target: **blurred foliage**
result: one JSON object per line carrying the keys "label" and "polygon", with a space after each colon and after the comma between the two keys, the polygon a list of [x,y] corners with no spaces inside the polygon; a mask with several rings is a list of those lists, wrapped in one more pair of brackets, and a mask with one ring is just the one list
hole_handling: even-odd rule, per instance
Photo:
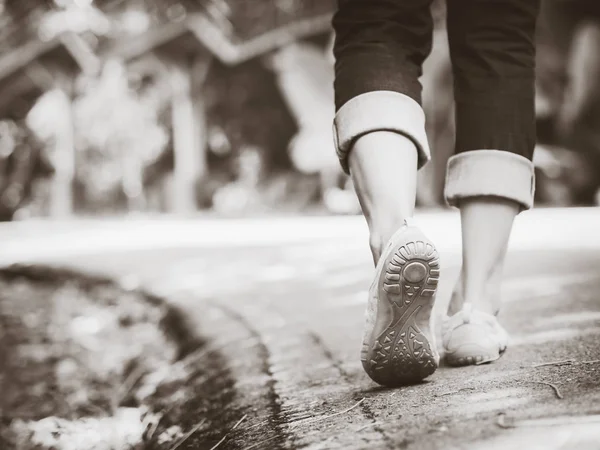
{"label": "blurred foliage", "polygon": [[[86,79],[80,86],[81,94],[76,97],[73,104],[75,121],[77,156],[77,179],[84,182],[86,200],[93,204],[107,194],[121,189],[128,198],[134,199],[143,194],[143,169],[157,160],[166,146],[168,138],[167,130],[158,122],[158,111],[151,107],[130,88],[125,67],[114,60],[106,64],[98,79]],[[46,111],[50,116],[53,111]]]}
{"label": "blurred foliage", "polygon": [[3,0],[0,4],[0,55],[15,49],[26,43],[37,36],[37,27],[41,19],[52,11],[53,2],[49,0]]}
{"label": "blurred foliage", "polygon": [[[351,189],[337,167],[316,158],[331,149],[323,142],[331,128],[312,125],[328,120],[320,113],[306,121],[311,95],[328,96],[330,91],[312,87],[331,83],[330,62],[324,57],[329,37],[321,34],[296,46],[301,50],[276,53],[231,67],[214,60],[201,93],[207,114],[207,175],[197,186],[198,205],[221,211],[245,212],[274,208],[292,197],[300,209],[323,199],[330,210],[341,210]],[[78,211],[123,210],[169,210],[168,193],[172,182],[173,156],[170,102],[173,88],[164,72],[164,60],[159,57],[157,67],[141,68],[112,59],[97,73],[67,76],[75,129],[75,198]],[[197,11],[205,14],[232,43],[243,42],[300,19],[330,12],[336,4],[333,0],[0,0],[0,56],[14,52],[27,42],[45,42],[66,31],[79,35],[99,56],[121,42],[149,33],[168,23],[178,23]],[[537,96],[542,147],[538,161],[538,198],[551,204],[591,203],[599,184],[600,146],[597,130],[598,107],[585,110],[585,119],[572,119],[575,139],[565,140],[559,132],[564,98],[591,98],[592,75],[578,83],[573,95],[563,93],[567,81],[560,74],[572,65],[575,71],[592,73],[590,63],[600,47],[589,39],[585,45],[575,41],[575,47],[587,47],[587,56],[574,63],[556,52],[550,35],[554,27],[542,22],[538,58],[542,63]],[[53,131],[62,124],[53,105],[41,96],[35,108],[37,120],[25,126],[24,118],[0,123],[0,220],[10,220],[19,209],[21,217],[43,214],[49,186],[47,176],[61,162],[52,157]],[[428,132],[436,158],[424,174],[423,185],[433,188],[420,190],[419,204],[440,205],[445,160],[453,150],[452,81],[446,40],[437,40],[422,81],[425,89],[424,104],[428,117]],[[189,39],[175,42],[167,51],[182,59],[199,50],[199,44],[190,45]],[[445,26],[445,0],[433,1],[434,24],[440,32]],[[296,99],[290,98],[290,91],[298,91]],[[51,80],[54,73],[41,74]],[[569,173],[584,174],[574,179]]]}
{"label": "blurred foliage", "polygon": [[[164,183],[173,165],[173,153],[170,125],[170,103],[171,88],[160,70],[140,73],[111,60],[98,75],[80,77],[76,82],[72,108],[74,116],[75,146],[77,151],[75,172],[76,204],[87,211],[118,209],[168,208],[164,201],[154,202],[156,190],[168,188]],[[214,63],[203,94],[207,100],[209,128],[208,145],[209,173],[198,192],[200,206],[213,206],[215,192],[221,190],[216,202],[222,202],[224,185],[237,180],[241,183],[240,190],[257,190],[269,175],[290,169],[289,159],[284,149],[295,127],[275,86],[273,75],[259,61],[255,60],[233,68]],[[106,1],[58,0],[53,2],[24,2],[20,4],[7,1],[0,17],[11,26],[12,40],[7,38],[3,42],[21,43],[15,36],[19,35],[22,41],[50,39],[64,31],[74,32],[82,36],[97,50],[106,47],[106,43],[145,32],[157,25],[180,20],[189,12],[202,11],[235,39],[246,39],[297,19],[331,9],[332,3],[320,1],[253,1],[250,9],[245,1]],[[53,104],[40,99],[35,106],[37,119],[33,125],[34,134],[43,139],[46,149],[55,145],[51,135],[57,120]],[[248,183],[251,178],[261,178],[256,182]],[[41,213],[40,208],[36,208],[31,214]],[[257,24],[256,13],[263,18]]]}
{"label": "blurred foliage", "polygon": [[0,124],[0,221],[11,220],[18,209],[27,203],[31,203],[35,189],[34,179],[42,180],[52,173],[52,169],[41,143],[27,129],[24,125],[8,120],[2,120]]}

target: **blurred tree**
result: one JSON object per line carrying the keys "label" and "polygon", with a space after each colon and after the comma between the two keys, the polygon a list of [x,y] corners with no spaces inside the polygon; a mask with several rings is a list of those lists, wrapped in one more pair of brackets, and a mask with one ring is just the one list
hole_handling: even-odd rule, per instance
{"label": "blurred tree", "polygon": [[142,103],[137,95],[129,86],[125,67],[117,61],[110,61],[105,66],[99,78],[89,80],[84,85],[81,94],[75,99],[74,106],[75,127],[78,151],[77,158],[77,178],[85,181],[86,196],[92,205],[102,199],[120,190],[125,194],[130,210],[141,210],[145,204],[143,185],[144,168],[156,160],[165,148],[168,137],[167,132],[158,121],[158,111]]}
{"label": "blurred tree", "polygon": [[[7,0],[0,16],[0,47],[5,51],[0,54],[0,107],[4,113],[21,121],[28,114],[27,124],[32,124],[35,132],[40,132],[45,140],[52,141],[51,162],[53,169],[53,177],[50,210],[52,215],[69,215],[72,208],[73,141],[70,107],[70,89],[73,76],[77,71],[97,68],[97,60],[77,36],[67,27],[57,27],[52,34],[44,34],[44,22],[55,14],[56,4],[49,1]],[[44,114],[38,112],[49,108],[53,110],[54,124],[50,138],[42,125]],[[63,22],[70,24],[68,15]],[[33,104],[34,110],[26,114]]]}
{"label": "blurred tree", "polygon": [[10,120],[0,121],[0,221],[8,221],[13,219],[31,198],[32,180],[35,175],[43,176],[51,174],[50,167],[41,151],[41,147],[32,135],[22,125]]}
{"label": "blurred tree", "polygon": [[53,178],[51,186],[49,212],[51,216],[56,217],[66,216],[72,213],[73,203],[72,185],[74,172],[75,149],[73,139],[73,118],[70,99],[68,95],[63,89],[55,88],[44,93],[29,112],[26,119],[27,127],[33,131],[40,140],[46,144],[47,150],[53,169]]}
{"label": "blurred tree", "polygon": [[331,36],[324,49],[311,43],[297,42],[283,47],[265,59],[266,64],[276,75],[276,81],[299,129],[288,145],[288,152],[295,169],[304,174],[317,174],[319,178],[320,197],[329,211],[337,213],[357,213],[359,209],[358,201],[353,191],[351,183],[342,171],[337,157],[332,134],[332,124],[335,113],[333,83],[334,75]]}
{"label": "blurred tree", "polygon": [[600,190],[600,3],[593,0],[543,0],[538,32],[537,83],[538,139],[542,145],[537,149],[535,162],[540,172],[538,179],[538,191],[540,199],[555,204],[595,204]]}
{"label": "blurred tree", "polygon": [[[327,31],[335,0],[257,0],[250,2],[235,0],[54,0],[5,0],[0,18],[0,45],[17,55],[16,48],[38,48],[58,40],[82,66],[91,60],[90,48],[101,55],[123,57],[128,68],[111,78],[106,68],[96,77],[97,64],[86,64],[90,69],[79,86],[73,108],[64,101],[72,97],[73,72],[63,73],[55,66],[56,54],[46,57],[32,51],[27,60],[25,79],[35,79],[38,91],[46,92],[29,116],[28,123],[50,148],[49,155],[60,175],[62,188],[54,192],[65,196],[73,178],[84,187],[85,197],[103,203],[119,196],[118,192],[125,192],[131,207],[143,207],[143,180],[157,179],[156,169],[173,170],[173,153],[188,149],[176,159],[175,172],[189,191],[194,184],[190,170],[198,163],[202,173],[202,164],[209,163],[215,168],[228,158],[226,178],[241,178],[253,186],[255,178],[248,173],[255,170],[264,177],[270,173],[290,169],[289,158],[284,149],[294,132],[294,125],[275,86],[275,80],[254,58],[298,39]],[[144,59],[156,59],[163,67],[153,71],[154,82],[138,93],[127,80],[136,71],[133,66]],[[214,65],[205,90],[199,90],[195,67],[202,66],[207,59],[196,58],[210,50],[220,62]],[[207,140],[215,149],[228,149],[227,154],[201,156],[193,155],[195,142]],[[212,133],[202,127],[203,102],[209,112]],[[77,154],[65,149],[62,160],[56,157],[56,149],[77,147]],[[175,190],[177,199],[185,199],[180,190]],[[70,137],[66,130],[75,127],[75,135]],[[65,131],[61,138],[55,134],[58,129]],[[77,36],[79,40],[68,40],[65,36]],[[170,141],[168,130],[175,123]]]}

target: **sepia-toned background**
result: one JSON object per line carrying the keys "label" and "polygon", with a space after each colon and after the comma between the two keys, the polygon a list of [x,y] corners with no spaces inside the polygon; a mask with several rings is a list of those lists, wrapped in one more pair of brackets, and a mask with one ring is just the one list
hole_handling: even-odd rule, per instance
{"label": "sepia-toned background", "polygon": [[[260,214],[276,211],[354,214],[359,211],[350,184],[337,165],[331,136],[333,59],[330,20],[335,4],[334,0],[182,0],[4,0],[0,5],[0,219],[5,221],[50,216],[211,212],[224,215]],[[594,21],[582,1],[546,0],[539,29],[539,81],[537,103],[540,143],[536,157],[538,174],[537,205],[562,206],[597,204],[600,181],[600,118],[600,21]],[[446,160],[453,151],[453,116],[452,83],[444,26],[444,2],[434,2],[435,27],[434,49],[424,68],[424,105],[428,118],[428,129],[434,160],[422,173],[417,204],[424,207],[444,207],[442,192]]]}

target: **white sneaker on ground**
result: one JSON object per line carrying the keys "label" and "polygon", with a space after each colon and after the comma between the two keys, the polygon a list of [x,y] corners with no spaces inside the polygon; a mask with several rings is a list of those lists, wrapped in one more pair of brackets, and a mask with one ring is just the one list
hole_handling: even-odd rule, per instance
{"label": "white sneaker on ground", "polygon": [[472,305],[467,303],[463,306],[462,310],[451,317],[445,317],[442,329],[442,335],[445,358],[448,364],[454,366],[474,365],[487,363],[497,360],[506,350],[508,343],[508,335],[495,316],[479,311],[473,310]]}
{"label": "white sneaker on ground", "polygon": [[434,246],[418,228],[406,224],[392,236],[388,242],[377,265],[375,277],[369,291],[369,299],[366,315],[366,323],[361,354],[361,361],[366,372],[376,382],[385,386],[400,386],[420,381],[433,373],[439,365],[439,356],[436,348],[431,318],[439,276],[439,256]]}

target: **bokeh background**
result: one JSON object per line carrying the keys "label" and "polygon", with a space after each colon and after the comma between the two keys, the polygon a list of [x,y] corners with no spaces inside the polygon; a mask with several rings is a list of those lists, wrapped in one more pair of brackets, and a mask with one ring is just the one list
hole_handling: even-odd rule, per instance
{"label": "bokeh background", "polygon": [[[0,0],[0,221],[45,217],[102,216],[130,214],[213,214],[231,216],[277,213],[354,214],[360,212],[349,180],[338,168],[331,133],[333,110],[333,37],[330,21],[336,0]],[[544,0],[539,32],[537,104],[539,143],[536,153],[537,204],[551,206],[595,205],[600,203],[600,10],[595,0]],[[425,64],[424,97],[434,161],[421,173],[417,204],[423,208],[442,208],[445,163],[454,150],[452,83],[445,32],[444,1],[434,1],[435,30],[433,52]]]}

